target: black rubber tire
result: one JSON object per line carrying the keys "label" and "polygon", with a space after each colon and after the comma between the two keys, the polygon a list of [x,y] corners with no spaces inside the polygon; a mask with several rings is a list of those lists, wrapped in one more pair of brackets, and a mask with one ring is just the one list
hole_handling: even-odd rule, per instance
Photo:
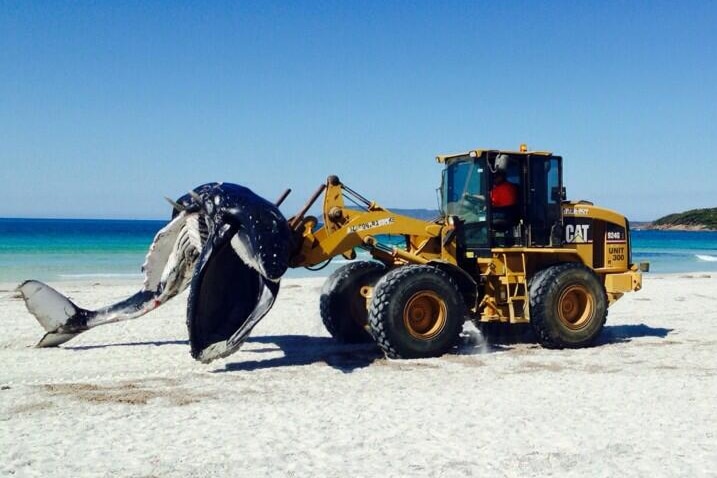
{"label": "black rubber tire", "polygon": [[473,323],[480,332],[484,339],[490,344],[503,345],[507,345],[523,343],[535,343],[536,339],[531,326],[527,323],[513,324],[501,322],[481,322],[474,319]]}
{"label": "black rubber tire", "polygon": [[365,306],[365,300],[360,294],[361,287],[365,285],[374,285],[386,271],[385,266],[379,262],[365,261],[358,261],[349,263],[337,269],[328,277],[323,286],[320,297],[320,314],[324,325],[332,337],[341,343],[365,343],[373,340],[368,330],[367,323],[368,312]]}
{"label": "black rubber tire", "polygon": [[[599,335],[606,321],[608,304],[606,291],[598,276],[590,269],[580,263],[564,263],[549,267],[537,273],[530,283],[530,322],[540,344],[547,348],[577,348],[589,346]],[[584,315],[584,323],[569,328],[560,318],[559,303],[562,295],[575,287],[580,287],[592,303],[590,313]]]}
{"label": "black rubber tire", "polygon": [[[389,271],[374,287],[372,300],[369,307],[368,323],[370,331],[377,344],[388,358],[420,358],[441,356],[455,346],[458,341],[466,315],[466,307],[456,284],[447,273],[435,267],[423,265],[405,265]],[[445,307],[443,325],[432,335],[427,333],[425,338],[415,338],[404,323],[404,308],[419,294],[431,295],[439,300]]]}

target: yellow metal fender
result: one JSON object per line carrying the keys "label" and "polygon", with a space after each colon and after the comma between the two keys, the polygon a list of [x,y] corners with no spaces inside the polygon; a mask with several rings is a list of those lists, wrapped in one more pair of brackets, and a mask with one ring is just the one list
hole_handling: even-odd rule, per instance
{"label": "yellow metal fender", "polygon": [[608,296],[610,306],[626,292],[639,291],[642,287],[642,276],[641,271],[637,270],[637,266],[633,266],[630,270],[622,273],[614,273],[606,275],[604,280],[606,292]]}

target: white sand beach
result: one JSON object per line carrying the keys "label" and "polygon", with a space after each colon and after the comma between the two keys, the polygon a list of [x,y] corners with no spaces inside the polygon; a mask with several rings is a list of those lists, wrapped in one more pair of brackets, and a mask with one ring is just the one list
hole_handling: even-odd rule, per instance
{"label": "white sand beach", "polygon": [[[317,301],[323,278],[284,280],[276,306],[258,326],[238,354],[206,366],[191,359],[186,341],[185,294],[139,320],[99,327],[54,350],[31,348],[44,333],[19,298],[11,296],[14,284],[1,285],[3,333],[0,340],[0,474],[4,476],[366,476],[621,476],[717,476],[717,276],[695,273],[687,275],[646,275],[642,292],[627,295],[610,310],[608,322],[596,347],[578,350],[546,350],[534,344],[486,347],[472,325],[466,325],[464,343],[454,354],[427,360],[386,360],[373,346],[342,346],[334,344],[321,324]],[[53,283],[82,307],[96,308],[130,295],[138,283]]]}

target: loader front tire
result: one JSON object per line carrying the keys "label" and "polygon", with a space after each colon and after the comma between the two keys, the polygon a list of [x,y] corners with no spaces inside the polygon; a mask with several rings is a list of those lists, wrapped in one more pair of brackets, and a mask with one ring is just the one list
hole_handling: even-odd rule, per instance
{"label": "loader front tire", "polygon": [[373,286],[385,272],[385,266],[379,262],[363,261],[349,263],[339,268],[328,277],[323,286],[320,297],[320,314],[325,327],[332,337],[341,343],[360,343],[371,342],[372,338],[367,329],[367,315],[366,300],[360,293],[361,288],[365,285]]}
{"label": "loader front tire", "polygon": [[599,335],[606,321],[608,304],[606,292],[602,283],[593,271],[579,263],[564,263],[552,266],[537,273],[530,285],[530,322],[539,342],[546,348],[577,348],[589,346]]}
{"label": "loader front tire", "polygon": [[456,284],[447,273],[435,267],[423,265],[405,265],[390,271],[375,285],[369,309],[368,323],[371,333],[378,345],[388,358],[423,358],[443,355],[457,343],[466,315],[464,302]]}

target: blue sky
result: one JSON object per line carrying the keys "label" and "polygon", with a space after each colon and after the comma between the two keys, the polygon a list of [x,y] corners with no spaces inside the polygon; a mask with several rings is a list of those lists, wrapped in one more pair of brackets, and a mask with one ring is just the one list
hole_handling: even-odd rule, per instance
{"label": "blue sky", "polygon": [[717,205],[717,2],[225,2],[0,2],[0,217],[168,218],[170,211],[162,196],[178,197],[197,184],[215,180],[240,183],[271,199],[287,187],[295,189],[283,208],[290,215],[329,174],[338,174],[347,185],[388,207],[435,208],[440,169],[433,159],[436,154],[480,147],[514,149],[521,143],[565,157],[565,181],[570,199],[588,199],[642,221],[689,208]]}

